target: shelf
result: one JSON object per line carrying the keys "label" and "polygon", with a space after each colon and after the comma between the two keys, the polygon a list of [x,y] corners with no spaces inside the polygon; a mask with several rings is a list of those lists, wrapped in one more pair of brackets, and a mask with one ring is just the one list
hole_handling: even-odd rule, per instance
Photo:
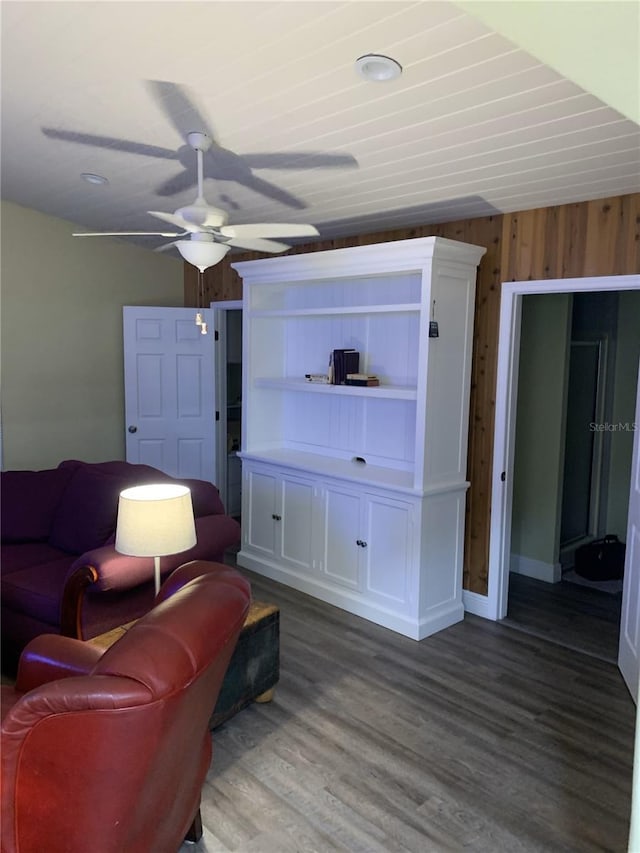
{"label": "shelf", "polygon": [[390,304],[347,307],[334,307],[291,309],[257,310],[252,310],[250,314],[251,318],[312,317],[354,315],[405,313],[418,313],[422,307],[419,303],[396,304]]}
{"label": "shelf", "polygon": [[359,484],[386,489],[391,489],[415,496],[421,494],[414,486],[414,473],[408,471],[358,463],[350,459],[341,459],[325,455],[282,448],[265,450],[243,451],[238,454],[244,460],[249,460],[282,466],[324,477],[336,478]]}
{"label": "shelf", "polygon": [[255,378],[254,383],[255,387],[298,392],[303,392],[336,395],[370,397],[384,399],[394,399],[417,400],[417,390],[415,386],[384,385],[376,386],[347,386],[308,382],[304,379],[285,379]]}

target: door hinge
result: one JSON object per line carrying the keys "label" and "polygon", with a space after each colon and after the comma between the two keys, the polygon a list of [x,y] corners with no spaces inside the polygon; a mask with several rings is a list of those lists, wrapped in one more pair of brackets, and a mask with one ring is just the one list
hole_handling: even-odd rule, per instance
{"label": "door hinge", "polygon": [[215,420],[218,421],[220,420],[220,412],[218,411],[216,411],[215,416]]}
{"label": "door hinge", "polygon": [[505,482],[506,478],[506,473],[507,472],[503,471],[500,478],[502,482]]}
{"label": "door hinge", "polygon": [[216,329],[214,332],[214,341],[219,341],[219,333]]}

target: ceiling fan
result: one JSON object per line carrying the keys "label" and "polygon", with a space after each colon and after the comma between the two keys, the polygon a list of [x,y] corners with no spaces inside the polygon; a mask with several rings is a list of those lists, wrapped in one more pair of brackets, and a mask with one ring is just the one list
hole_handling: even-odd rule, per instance
{"label": "ceiling fan", "polygon": [[318,236],[319,232],[313,225],[286,223],[262,223],[227,225],[228,215],[225,210],[209,205],[204,197],[203,186],[203,154],[211,147],[212,138],[203,132],[189,132],[186,140],[197,155],[197,169],[198,193],[194,203],[180,208],[173,213],[158,211],[148,211],[149,214],[182,230],[178,232],[157,231],[153,232],[76,232],[73,237],[120,236],[154,236],[173,237],[178,238],[159,247],[155,251],[165,251],[175,246],[186,261],[198,268],[201,273],[221,260],[232,247],[270,253],[282,252],[291,247],[269,238]]}

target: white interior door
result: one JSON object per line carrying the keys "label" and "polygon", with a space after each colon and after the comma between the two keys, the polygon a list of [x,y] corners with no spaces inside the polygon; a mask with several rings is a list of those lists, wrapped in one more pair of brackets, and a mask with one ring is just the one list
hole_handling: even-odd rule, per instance
{"label": "white interior door", "polygon": [[[176,477],[201,479],[215,482],[215,400],[214,333],[202,335],[195,323],[195,308],[131,307],[123,308],[126,441],[126,457],[129,462],[148,464]],[[212,311],[204,310],[204,318],[212,331]]]}
{"label": "white interior door", "polygon": [[626,547],[618,662],[621,672],[634,700],[637,701],[639,680],[640,658],[640,368],[639,366],[635,422],[634,440]]}

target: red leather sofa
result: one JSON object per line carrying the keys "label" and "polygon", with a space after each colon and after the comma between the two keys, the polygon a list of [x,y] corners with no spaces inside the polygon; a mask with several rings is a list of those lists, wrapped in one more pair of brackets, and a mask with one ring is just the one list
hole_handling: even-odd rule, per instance
{"label": "red leather sofa", "polygon": [[250,584],[232,567],[195,562],[178,568],[161,588],[156,605],[105,652],[89,644],[61,636],[42,635],[31,642],[21,656],[16,686],[2,686],[2,817],[1,836],[3,853],[83,853],[176,853],[183,839],[195,841],[202,835],[199,809],[201,790],[211,762],[212,747],[208,721],[250,604]]}
{"label": "red leather sofa", "polygon": [[[1,518],[0,591],[3,665],[9,669],[30,639],[47,632],[88,639],[138,617],[150,610],[154,600],[153,559],[119,555],[114,546],[119,491],[137,484],[176,481],[152,467],[119,461],[96,463],[67,460],[54,469],[38,471],[7,471],[0,474]],[[226,514],[215,485],[201,480],[179,480],[191,489],[198,543],[187,552],[161,558],[162,577],[186,561],[199,559],[222,562],[225,550],[240,541],[240,526]]]}

